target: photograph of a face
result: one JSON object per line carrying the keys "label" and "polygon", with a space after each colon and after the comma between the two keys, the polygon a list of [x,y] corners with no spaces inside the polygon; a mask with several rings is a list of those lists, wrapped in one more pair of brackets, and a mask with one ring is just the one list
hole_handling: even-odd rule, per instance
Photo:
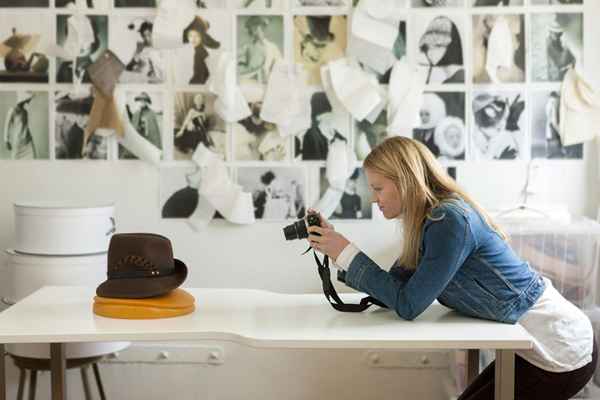
{"label": "photograph of a face", "polygon": [[583,53],[583,13],[545,13],[543,14],[532,14],[531,19],[532,78],[536,82],[561,82],[568,70],[577,66],[582,63]]}
{"label": "photograph of a face", "polygon": [[526,105],[524,93],[516,91],[474,91],[472,101],[472,110],[471,149],[476,160],[508,160],[525,158],[527,154],[525,147],[526,143],[525,107]]}
{"label": "photograph of a face", "polygon": [[120,83],[155,84],[159,84],[164,82],[166,77],[166,61],[161,51],[153,47],[153,22],[151,17],[116,16],[111,18],[110,36],[111,49],[127,67],[120,77]]}
{"label": "photograph of a face", "polygon": [[299,134],[294,137],[295,145],[295,157],[297,160],[310,161],[323,161],[327,159],[330,144],[335,140],[348,141],[338,130],[334,121],[335,117],[330,103],[325,92],[319,91],[315,91],[311,96],[310,100],[311,108],[311,127],[307,130]]}
{"label": "photograph of a face", "polygon": [[182,92],[176,94],[175,99],[174,152],[174,156],[175,160],[190,160],[199,145],[202,144],[211,151],[220,155],[225,159],[227,145],[226,123],[215,113],[214,106],[217,96],[208,92],[199,91],[197,92]]}
{"label": "photograph of a face", "polygon": [[[356,168],[352,174],[346,182],[343,195],[336,209],[329,219],[348,219],[352,220],[363,219],[372,219],[371,194],[366,177],[362,168]],[[323,197],[329,186],[326,176],[326,168],[320,168],[320,197]]]}
{"label": "photograph of a face", "polygon": [[252,86],[243,86],[244,98],[248,101],[248,105],[251,111],[251,115],[237,122],[233,126],[234,159],[237,161],[285,161],[289,159],[290,151],[290,138],[281,136],[276,125],[270,122],[264,121],[260,116],[262,108],[264,95],[264,91],[262,87]]}
{"label": "photograph of a face", "polygon": [[[159,149],[163,149],[163,141],[162,137],[163,129],[163,117],[164,111],[163,98],[161,93],[139,91],[141,92],[127,92],[126,114],[131,124],[137,133],[143,138]],[[119,159],[137,159],[136,156],[124,147],[119,145]]]}
{"label": "photograph of a face", "polygon": [[[58,83],[72,83],[76,81],[80,82],[89,83],[90,79],[87,70],[108,47],[108,17],[101,15],[57,15],[57,42],[60,47],[74,43],[79,43],[79,53],[75,59],[76,60],[57,58],[57,72],[56,79]],[[78,36],[78,29],[89,30],[93,35],[93,41],[79,41]]]}
{"label": "photograph of a face", "polygon": [[10,14],[3,11],[0,15],[0,83],[48,83],[48,74],[50,62],[46,52],[51,39],[50,31],[46,16],[39,14]]}
{"label": "photograph of a face", "polygon": [[338,15],[333,16],[329,15],[316,15],[312,16],[294,16],[294,60],[298,63],[303,64],[309,75],[308,84],[313,85],[317,85],[321,83],[320,67],[327,63],[344,57],[347,44],[347,17]]}
{"label": "photograph of a face", "polygon": [[521,6],[524,4],[524,0],[469,0],[472,2],[472,6],[477,7],[487,7],[508,6]]}
{"label": "photograph of a face", "polygon": [[387,138],[387,130],[388,126],[387,119],[387,113],[385,109],[380,114],[376,120],[372,123],[367,120],[358,121],[354,121],[354,146],[356,154],[358,160],[364,160],[371,150]]}
{"label": "photograph of a face", "polygon": [[55,155],[56,159],[87,159],[108,160],[108,152],[107,137],[98,135],[94,131],[86,142],[85,137],[85,132],[94,99],[90,89],[83,89],[86,93],[57,92],[55,95]]}
{"label": "photograph of a face", "polygon": [[201,15],[191,16],[186,20],[186,24],[182,34],[182,42],[185,46],[177,50],[176,54],[178,61],[175,66],[176,70],[176,81],[178,85],[202,85],[206,84],[210,76],[208,65],[210,59],[217,50],[226,50],[231,26],[230,19],[228,15],[220,13],[204,13]]}
{"label": "photograph of a face", "polygon": [[525,19],[523,14],[490,14],[486,15],[473,15],[473,77],[474,83],[512,83],[525,82],[525,39],[526,33],[524,23]]}
{"label": "photograph of a face", "polygon": [[8,7],[12,8],[23,7],[49,7],[49,0],[0,0],[0,7]]}
{"label": "photograph of a face", "polygon": [[239,83],[242,84],[252,82],[257,82],[263,84],[267,84],[270,76],[270,73],[275,63],[283,58],[284,48],[284,25],[282,16],[256,15],[245,16],[237,16],[237,60]]}
{"label": "photograph of a face", "polygon": [[48,92],[24,91],[0,92],[0,126],[3,130],[0,145],[0,159],[8,160],[35,159],[49,159],[49,141],[48,126],[49,122],[48,105]]}
{"label": "photograph of a face", "polygon": [[559,133],[560,115],[560,90],[554,90],[548,91],[541,90],[535,91],[531,94],[532,136],[532,158],[563,159],[583,159],[583,144],[579,144],[570,146],[563,146]]}
{"label": "photograph of a face", "polygon": [[252,193],[255,218],[267,220],[283,220],[303,218],[306,212],[306,179],[304,169],[296,167],[245,167],[237,169],[238,182],[245,191]]}
{"label": "photograph of a face", "polygon": [[464,0],[412,0],[412,6],[415,7],[460,7],[464,5]]}
{"label": "photograph of a face", "polygon": [[443,83],[465,83],[465,72],[463,44],[464,32],[464,19],[457,16],[441,16],[419,16],[415,25],[416,35],[419,39],[416,50],[416,58],[418,67],[426,74],[426,84]]}
{"label": "photograph of a face", "polygon": [[413,138],[425,144],[430,151],[440,160],[464,160],[466,151],[467,135],[465,125],[465,92],[425,92],[423,98],[423,102],[419,113],[420,125],[413,129]]}

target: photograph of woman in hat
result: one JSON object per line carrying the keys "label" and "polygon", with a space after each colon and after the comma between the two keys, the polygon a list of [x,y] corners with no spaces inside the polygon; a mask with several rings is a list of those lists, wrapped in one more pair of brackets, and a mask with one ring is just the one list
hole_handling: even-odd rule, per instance
{"label": "photograph of woman in hat", "polygon": [[431,19],[426,17],[417,23],[416,26],[426,28],[419,41],[418,46],[417,60],[419,67],[425,69],[427,74],[426,83],[464,83],[465,79],[463,49],[461,35],[459,28],[462,30],[462,25],[446,16],[438,16]]}
{"label": "photograph of woman in hat", "polygon": [[12,15],[3,12],[0,16],[0,82],[48,83],[48,72],[50,63],[48,58],[43,52],[47,46],[50,39],[49,25],[48,25],[43,14]]}
{"label": "photograph of woman in hat", "polygon": [[295,29],[294,36],[295,61],[304,65],[309,74],[308,83],[312,85],[321,84],[321,79],[320,70],[321,66],[331,61],[344,57],[347,44],[347,17],[342,15],[331,16],[325,15],[317,16],[294,16],[294,25]]}
{"label": "photograph of woman in hat", "polygon": [[473,118],[472,141],[475,158],[479,160],[502,160],[522,158],[524,150],[525,132],[523,125],[523,112],[525,108],[524,96],[520,93],[513,93],[509,92],[503,93],[475,92],[473,96],[472,111]]}
{"label": "photograph of woman in hat", "polygon": [[581,13],[559,13],[555,14],[532,14],[532,72],[534,80],[541,81],[561,82],[569,68],[575,68],[581,59],[583,44],[583,17]]}
{"label": "photograph of woman in hat", "polygon": [[183,33],[183,43],[188,44],[193,48],[193,73],[189,83],[192,84],[206,84],[210,74],[207,63],[209,55],[207,48],[212,49],[219,49],[222,44],[209,34],[210,22],[201,16],[195,16],[194,18],[185,29]]}
{"label": "photograph of woman in hat", "polygon": [[[463,151],[459,151],[464,139],[465,95],[463,92],[426,92],[423,96],[423,100],[421,108],[419,112],[420,125],[413,129],[413,138],[426,145],[429,150],[437,157],[442,156],[441,147],[444,147],[445,154],[443,154],[443,158],[464,159],[464,146],[462,146]],[[453,117],[461,121],[461,125],[456,124],[456,120],[448,119]],[[450,123],[453,120],[454,124]]]}
{"label": "photograph of woman in hat", "polygon": [[178,93],[175,98],[175,131],[174,136],[175,160],[182,160],[191,159],[194,152],[200,143],[210,150],[225,157],[225,146],[226,130],[225,123],[214,111],[214,103],[216,99],[215,95],[205,92],[200,92],[196,93]]}
{"label": "photograph of woman in hat", "polygon": [[16,92],[3,92],[0,98],[0,125],[4,128],[3,132],[2,149],[0,149],[0,159],[9,159],[13,160],[24,159],[41,159],[48,158],[48,143],[47,126],[48,122],[47,95],[43,93],[35,93],[28,91],[18,91]]}
{"label": "photograph of woman in hat", "polygon": [[[141,40],[137,41],[134,52],[126,66],[126,69],[135,75],[128,74],[122,75],[121,81],[125,83],[129,80],[136,83],[162,83],[164,80],[164,67],[161,52],[153,47],[153,41],[152,37],[153,27],[153,23],[148,20],[142,20],[134,19],[127,27],[129,31],[136,31]],[[111,29],[117,30],[114,25]],[[119,32],[120,36],[125,32]]]}
{"label": "photograph of woman in hat", "polygon": [[[409,138],[397,136],[386,140],[369,154],[363,165],[372,194],[372,199],[387,220],[402,222],[403,232],[398,258],[391,268],[379,265],[356,245],[352,243],[321,215],[321,227],[310,226],[307,241],[314,250],[330,257],[339,273],[337,277],[349,287],[376,298],[403,319],[412,320],[419,317],[435,300],[457,312],[471,317],[511,324],[519,323],[534,339],[534,348],[516,351],[515,360],[515,399],[565,400],[571,398],[585,386],[595,372],[598,355],[593,326],[583,311],[563,297],[550,280],[535,270],[512,249],[508,237],[481,205],[449,177],[442,166],[424,145]],[[494,398],[495,363],[491,363],[459,396],[458,400],[486,400]]]}
{"label": "photograph of woman in hat", "polygon": [[475,83],[506,83],[525,82],[525,42],[524,15],[513,15],[496,14],[492,15],[473,15],[473,77]]}
{"label": "photograph of woman in hat", "polygon": [[55,139],[55,153],[56,159],[100,159],[104,160],[108,159],[108,154],[107,137],[92,134],[87,143],[84,143],[84,132],[86,128],[94,99],[88,88],[87,95],[83,95],[74,93],[66,93],[58,92],[56,96]]}
{"label": "photograph of woman in hat", "polygon": [[[153,98],[158,101],[153,102],[152,97],[146,92],[142,92],[138,94],[130,94],[126,107],[127,114],[132,125],[139,135],[159,149],[162,149],[162,106],[161,95],[157,93],[153,93]],[[119,146],[119,159],[135,159],[138,158],[122,146]],[[133,105],[130,103],[133,98]],[[135,110],[133,113],[132,108]]]}
{"label": "photograph of woman in hat", "polygon": [[[331,219],[348,219],[352,220],[359,219],[372,219],[372,213],[369,189],[364,172],[361,168],[356,168],[350,177],[346,181],[343,194],[338,205],[332,214]],[[326,168],[320,168],[320,196],[322,199],[329,187],[329,183],[326,176]]]}
{"label": "photograph of woman in hat", "polygon": [[363,160],[370,153],[371,149],[375,147],[387,138],[387,129],[388,125],[387,118],[387,111],[383,110],[379,115],[377,119],[372,123],[366,119],[359,121],[355,121],[355,126],[354,130],[355,134],[354,144],[356,155],[358,160]]}
{"label": "photograph of woman in hat", "polygon": [[279,16],[265,16],[254,15],[250,16],[238,16],[238,45],[237,60],[238,72],[240,83],[244,83],[244,81],[252,81],[267,84],[270,74],[275,62],[283,58],[284,35],[283,30],[283,17]]}

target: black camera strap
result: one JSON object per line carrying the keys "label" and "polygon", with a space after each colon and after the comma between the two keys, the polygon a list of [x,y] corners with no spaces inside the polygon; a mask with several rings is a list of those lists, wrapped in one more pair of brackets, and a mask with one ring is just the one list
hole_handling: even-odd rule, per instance
{"label": "black camera strap", "polygon": [[371,296],[369,296],[362,298],[359,304],[347,304],[343,302],[337,293],[331,281],[329,262],[329,258],[326,254],[322,263],[315,251],[313,253],[314,257],[318,267],[318,272],[322,282],[323,291],[327,299],[333,308],[342,312],[362,312],[374,304],[380,307],[387,308],[387,306]]}

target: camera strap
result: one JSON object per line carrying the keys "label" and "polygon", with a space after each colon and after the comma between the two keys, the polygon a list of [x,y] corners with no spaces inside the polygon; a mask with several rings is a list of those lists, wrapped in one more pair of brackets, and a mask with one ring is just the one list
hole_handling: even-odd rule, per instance
{"label": "camera strap", "polygon": [[322,282],[323,291],[327,299],[333,308],[342,312],[362,312],[374,304],[380,307],[387,308],[387,306],[371,296],[369,296],[362,298],[359,304],[347,304],[342,301],[335,289],[331,281],[329,262],[329,258],[326,254],[322,263],[315,251],[313,253],[314,257],[318,267],[318,272]]}

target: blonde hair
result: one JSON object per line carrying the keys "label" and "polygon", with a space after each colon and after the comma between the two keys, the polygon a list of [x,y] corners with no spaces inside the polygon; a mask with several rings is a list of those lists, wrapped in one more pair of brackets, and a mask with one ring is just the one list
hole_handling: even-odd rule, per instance
{"label": "blonde hair", "polygon": [[435,157],[425,145],[413,139],[400,136],[387,139],[382,143],[374,148],[364,161],[364,168],[384,176],[394,182],[398,190],[402,207],[401,216],[403,220],[404,232],[403,250],[399,262],[403,267],[415,269],[418,264],[422,237],[422,228],[426,218],[433,218],[430,212],[442,202],[453,200],[462,199],[480,214],[486,223],[499,234],[502,239],[507,240],[507,236],[492,220],[486,211],[462,189],[458,185],[447,173]]}

